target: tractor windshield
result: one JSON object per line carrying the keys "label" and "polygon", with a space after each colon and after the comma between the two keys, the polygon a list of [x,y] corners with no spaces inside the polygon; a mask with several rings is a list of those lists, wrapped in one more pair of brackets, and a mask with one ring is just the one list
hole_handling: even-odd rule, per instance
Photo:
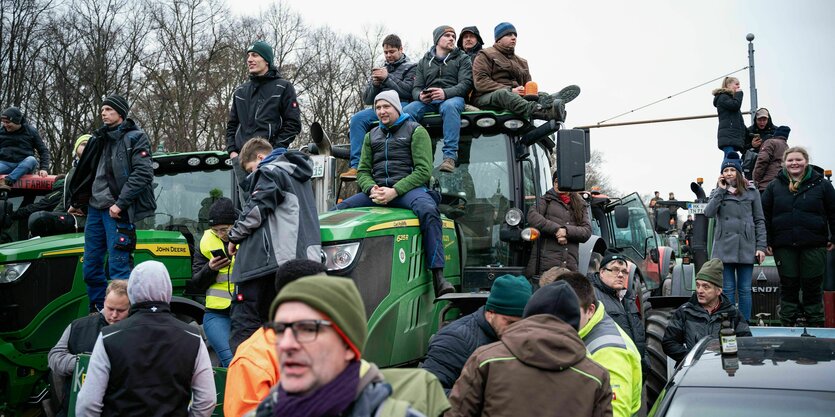
{"label": "tractor windshield", "polygon": [[610,226],[613,231],[614,242],[617,248],[633,252],[630,256],[634,255],[638,258],[644,258],[648,249],[657,247],[655,237],[650,219],[637,193],[633,193],[621,199],[616,205],[628,207],[629,217],[628,225],[624,228],[619,228],[613,220],[612,216],[609,216],[611,222]]}

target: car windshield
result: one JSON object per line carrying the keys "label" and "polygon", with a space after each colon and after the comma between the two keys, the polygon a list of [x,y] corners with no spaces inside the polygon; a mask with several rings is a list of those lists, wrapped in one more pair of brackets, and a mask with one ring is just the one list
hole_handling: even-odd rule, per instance
{"label": "car windshield", "polygon": [[[754,417],[782,417],[786,416],[801,417],[831,416],[835,407],[835,392],[759,389],[680,387],[675,392],[669,407],[664,415],[666,417],[694,417],[717,416]],[[822,389],[830,389],[833,387],[822,387]]]}

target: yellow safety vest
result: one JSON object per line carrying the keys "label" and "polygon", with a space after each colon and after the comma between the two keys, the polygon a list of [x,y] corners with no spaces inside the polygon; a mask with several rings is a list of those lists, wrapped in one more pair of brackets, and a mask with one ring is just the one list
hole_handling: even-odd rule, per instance
{"label": "yellow safety vest", "polygon": [[[216,282],[210,286],[206,293],[206,307],[210,309],[222,310],[230,307],[235,287],[229,280],[235,261],[233,256],[230,265],[218,271]],[[226,252],[226,244],[210,230],[206,230],[203,234],[200,243],[200,251],[206,258],[210,260],[215,256],[211,254],[211,250],[222,249]]]}

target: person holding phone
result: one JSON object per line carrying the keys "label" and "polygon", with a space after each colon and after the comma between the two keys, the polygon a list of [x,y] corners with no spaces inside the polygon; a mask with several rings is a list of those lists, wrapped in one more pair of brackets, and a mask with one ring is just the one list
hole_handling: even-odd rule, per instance
{"label": "person holding phone", "polygon": [[737,291],[739,295],[739,309],[746,321],[750,319],[752,304],[752,278],[754,262],[760,263],[765,259],[766,241],[765,221],[760,195],[756,188],[744,178],[739,157],[736,153],[730,153],[724,160],[721,166],[721,173],[703,214],[709,218],[715,218],[715,223],[712,258],[721,260],[723,264],[723,292],[729,299],[731,303],[735,303]]}
{"label": "person holding phone", "polygon": [[209,216],[209,228],[203,233],[198,250],[194,250],[193,263],[193,275],[190,284],[198,291],[206,293],[205,304],[206,308],[203,320],[203,327],[210,345],[218,355],[221,367],[227,367],[231,361],[233,357],[229,342],[231,329],[230,309],[235,287],[229,280],[234,266],[234,257],[230,255],[224,250],[228,243],[228,233],[237,218],[233,202],[229,198],[221,197],[210,207]]}

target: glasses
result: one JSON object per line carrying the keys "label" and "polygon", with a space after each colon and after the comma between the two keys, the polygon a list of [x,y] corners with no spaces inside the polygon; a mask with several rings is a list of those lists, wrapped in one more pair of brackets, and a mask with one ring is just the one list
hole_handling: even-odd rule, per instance
{"label": "glasses", "polygon": [[628,269],[622,269],[612,268],[614,269],[606,268],[602,268],[607,271],[608,271],[617,275],[622,275],[627,276],[629,272]]}
{"label": "glasses", "polygon": [[272,331],[275,336],[275,342],[279,343],[284,336],[286,329],[290,328],[296,341],[300,343],[309,343],[315,341],[321,327],[324,326],[328,327],[332,326],[332,322],[325,320],[302,320],[294,322],[269,322],[263,324],[263,328],[268,331]]}
{"label": "glasses", "polygon": [[213,231],[217,234],[227,234],[231,230],[231,226],[215,226],[217,227],[212,227],[212,231]]}

